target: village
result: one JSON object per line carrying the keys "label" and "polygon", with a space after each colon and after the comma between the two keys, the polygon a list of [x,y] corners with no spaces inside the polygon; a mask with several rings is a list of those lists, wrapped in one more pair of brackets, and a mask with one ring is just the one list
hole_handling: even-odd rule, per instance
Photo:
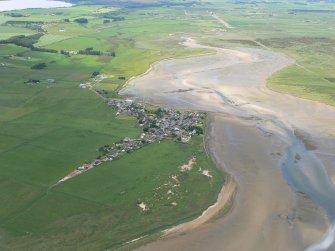
{"label": "village", "polygon": [[97,149],[100,154],[100,156],[91,162],[87,162],[75,169],[69,174],[55,184],[57,185],[104,163],[108,161],[112,161],[120,158],[125,155],[144,147],[145,145],[161,141],[168,138],[173,139],[181,143],[188,143],[192,138],[195,135],[203,134],[203,122],[205,117],[205,113],[199,113],[187,111],[178,111],[171,109],[160,108],[152,110],[148,110],[145,105],[129,99],[124,100],[118,99],[111,99],[107,101],[109,106],[116,112],[116,115],[123,115],[136,117],[139,125],[144,130],[139,137],[140,138],[134,139],[127,137],[110,145],[103,146]]}

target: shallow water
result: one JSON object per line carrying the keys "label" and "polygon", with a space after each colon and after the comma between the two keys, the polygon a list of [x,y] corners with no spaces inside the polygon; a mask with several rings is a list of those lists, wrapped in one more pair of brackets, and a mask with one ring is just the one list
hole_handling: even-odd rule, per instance
{"label": "shallow water", "polygon": [[308,151],[302,141],[291,134],[291,142],[289,147],[285,150],[285,154],[281,160],[281,166],[284,176],[289,184],[293,189],[306,195],[325,210],[331,221],[332,225],[321,240],[307,249],[307,251],[326,251],[335,249],[335,188],[323,164],[312,151]]}
{"label": "shallow water", "polygon": [[0,1],[0,12],[3,11],[19,10],[23,9],[32,8],[49,8],[64,7],[68,7],[72,6],[72,4],[60,1],[38,0],[11,0],[7,1]]}
{"label": "shallow water", "polygon": [[[326,105],[281,94],[270,91],[265,87],[266,79],[275,72],[294,62],[281,54],[260,50],[236,48],[227,50],[217,49],[218,55],[186,59],[170,60],[157,63],[149,73],[131,81],[127,87],[121,91],[121,94],[144,100],[156,104],[171,106],[177,108],[196,109],[233,115],[242,118],[259,118],[259,127],[270,131],[282,140],[287,146],[279,163],[284,177],[292,189],[306,195],[326,211],[331,221],[335,221],[335,188],[328,174],[327,170],[335,168],[335,156],[326,166],[313,150],[307,149],[303,141],[294,134],[295,128],[307,133],[313,138],[317,147],[325,139],[335,146],[335,109]],[[335,234],[334,228],[332,226],[321,241],[308,249],[308,251],[326,251],[333,245]],[[330,148],[327,152],[331,157],[335,152],[335,148]],[[196,47],[204,48],[204,46],[192,44]]]}

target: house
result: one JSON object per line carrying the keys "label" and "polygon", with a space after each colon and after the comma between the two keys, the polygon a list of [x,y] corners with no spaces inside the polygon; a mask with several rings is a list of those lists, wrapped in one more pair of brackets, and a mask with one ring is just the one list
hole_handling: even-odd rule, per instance
{"label": "house", "polygon": [[90,165],[89,163],[84,163],[83,166],[86,170],[89,169]]}
{"label": "house", "polygon": [[95,160],[92,164],[94,166],[98,166],[99,165],[103,163],[99,160]]}
{"label": "house", "polygon": [[47,80],[48,84],[52,84],[56,83],[55,79],[49,79]]}
{"label": "house", "polygon": [[125,137],[123,140],[123,142],[131,142],[133,140],[128,137]]}
{"label": "house", "polygon": [[85,169],[85,167],[83,166],[81,166],[77,168],[79,171],[84,171]]}
{"label": "house", "polygon": [[188,143],[191,139],[191,135],[184,135],[182,136],[181,137],[181,142],[184,143]]}
{"label": "house", "polygon": [[69,51],[69,53],[68,51],[69,55],[77,55],[78,53],[78,51]]}

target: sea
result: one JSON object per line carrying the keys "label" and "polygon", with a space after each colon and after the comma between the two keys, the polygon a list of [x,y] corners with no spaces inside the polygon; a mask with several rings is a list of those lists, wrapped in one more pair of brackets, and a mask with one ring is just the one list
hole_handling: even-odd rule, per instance
{"label": "sea", "polygon": [[19,10],[23,9],[34,8],[49,8],[64,7],[68,7],[72,6],[72,4],[60,1],[46,0],[10,0],[4,1],[0,0],[0,12],[5,11]]}

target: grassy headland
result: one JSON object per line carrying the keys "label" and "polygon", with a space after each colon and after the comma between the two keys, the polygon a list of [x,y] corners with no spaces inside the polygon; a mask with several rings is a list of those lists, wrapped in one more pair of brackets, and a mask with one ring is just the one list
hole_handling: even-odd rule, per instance
{"label": "grassy headland", "polygon": [[[95,5],[56,9],[37,9],[18,11],[21,15],[0,14],[1,31],[0,60],[1,85],[0,102],[0,159],[1,163],[0,196],[3,205],[0,210],[0,250],[101,250],[107,248],[116,248],[133,239],[159,230],[197,216],[208,206],[214,202],[223,182],[223,176],[204,152],[202,136],[197,136],[188,144],[182,144],[173,140],[167,140],[147,146],[120,159],[100,166],[55,187],[49,187],[77,167],[97,157],[99,148],[127,137],[137,137],[142,131],[133,117],[118,116],[95,91],[100,91],[106,97],[115,97],[119,88],[131,77],[145,72],[151,63],[163,58],[202,54],[204,50],[184,50],[178,43],[178,39],[171,34],[177,32],[195,32],[213,24],[205,22],[190,22],[183,18],[183,10],[176,8],[173,18],[168,8],[142,9],[138,10],[114,8]],[[197,157],[194,167],[190,172],[180,172],[180,166],[188,163],[193,157]],[[104,74],[102,81],[93,81],[91,75],[98,72]],[[213,178],[202,175],[200,168],[209,170]],[[137,204],[142,200],[150,210],[144,211]],[[90,84],[92,89],[79,88],[81,83]],[[93,51],[100,51],[100,55],[90,55]]]}

